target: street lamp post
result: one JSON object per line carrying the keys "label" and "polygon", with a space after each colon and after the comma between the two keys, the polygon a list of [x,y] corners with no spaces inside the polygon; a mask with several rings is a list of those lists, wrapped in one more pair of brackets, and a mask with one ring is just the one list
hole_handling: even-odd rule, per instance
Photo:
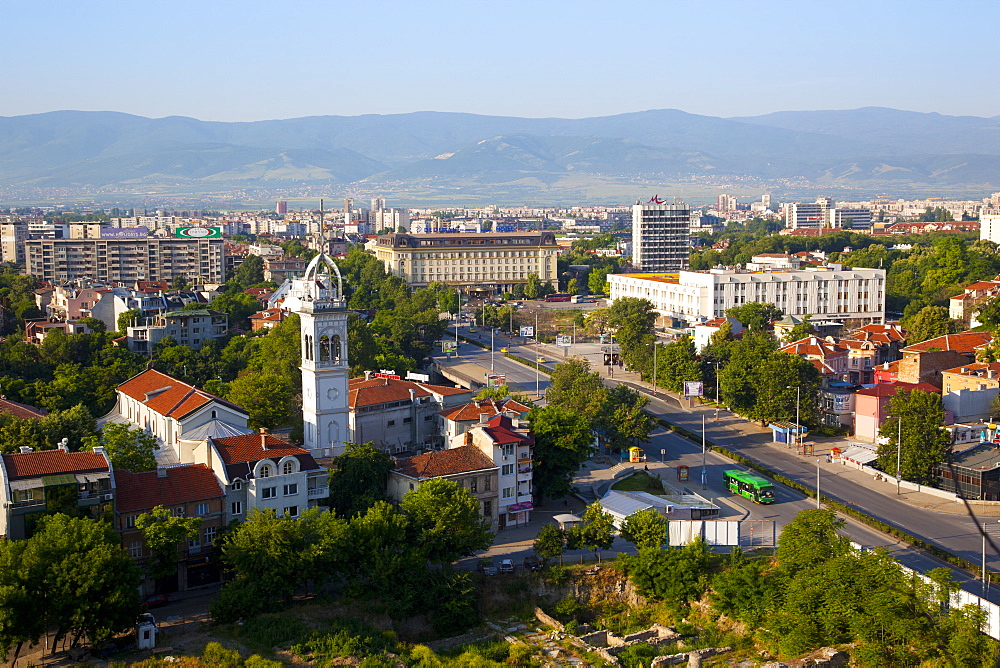
{"label": "street lamp post", "polygon": [[491,327],[491,342],[490,357],[491,367],[490,369],[491,373],[494,372],[494,352],[495,348],[494,343],[494,339],[495,327]]}
{"label": "street lamp post", "polygon": [[707,452],[706,444],[705,421],[705,415],[703,411],[701,416],[702,420],[702,472],[701,477],[703,490],[707,488],[706,450]]}
{"label": "street lamp post", "polygon": [[657,380],[657,344],[654,339],[653,346],[654,352],[654,356],[653,363],[654,361],[653,380],[653,385],[652,390],[654,395],[656,394]]}
{"label": "street lamp post", "polygon": [[981,566],[982,590],[983,598],[985,598],[987,593],[986,552],[986,541],[987,525],[985,522],[982,526],[982,562]]}
{"label": "street lamp post", "polygon": [[816,508],[820,509],[821,505],[820,482],[820,475],[819,456],[815,457],[816,461]]}
{"label": "street lamp post", "polygon": [[719,378],[720,362],[716,361],[710,363],[716,366],[715,379],[715,400],[716,404],[715,411],[715,417],[717,421],[718,419],[720,410],[721,400],[719,393]]}
{"label": "street lamp post", "polygon": [[897,416],[898,433],[897,442],[897,463],[896,476],[897,496],[900,492],[901,458],[902,416]]}
{"label": "street lamp post", "polygon": [[[795,386],[796,392],[796,410],[795,433],[795,444],[797,449],[801,449],[801,436],[800,413],[800,405],[801,407],[800,395],[801,385]],[[786,386],[786,389],[792,389],[792,386]]]}

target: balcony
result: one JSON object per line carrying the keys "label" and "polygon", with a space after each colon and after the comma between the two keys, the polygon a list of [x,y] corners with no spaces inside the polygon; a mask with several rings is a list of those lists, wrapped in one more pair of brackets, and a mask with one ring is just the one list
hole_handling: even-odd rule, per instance
{"label": "balcony", "polygon": [[328,496],[329,492],[329,487],[327,486],[308,488],[307,493],[308,498],[323,498]]}

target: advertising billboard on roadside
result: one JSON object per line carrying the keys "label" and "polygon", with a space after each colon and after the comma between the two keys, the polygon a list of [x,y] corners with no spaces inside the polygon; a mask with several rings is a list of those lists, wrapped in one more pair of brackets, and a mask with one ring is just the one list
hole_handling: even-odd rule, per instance
{"label": "advertising billboard on roadside", "polygon": [[487,387],[492,388],[498,388],[504,386],[506,383],[506,376],[501,374],[487,374]]}
{"label": "advertising billboard on roadside", "polygon": [[556,345],[564,347],[569,347],[572,343],[572,335],[556,335]]}
{"label": "advertising billboard on roadside", "polygon": [[144,239],[148,237],[148,227],[118,228],[102,227],[100,230],[100,239]]}
{"label": "advertising billboard on roadside", "polygon": [[222,238],[222,228],[210,226],[198,227],[179,227],[174,230],[174,236],[177,238],[201,239],[212,238]]}
{"label": "advertising billboard on roadside", "polygon": [[530,337],[534,336],[534,327],[530,326],[520,326],[520,337]]}
{"label": "advertising billboard on roadside", "polygon": [[699,397],[703,396],[703,382],[699,381],[684,381],[684,397]]}
{"label": "advertising billboard on roadside", "polygon": [[442,352],[447,353],[456,352],[458,345],[456,341],[452,340],[442,340],[441,343]]}

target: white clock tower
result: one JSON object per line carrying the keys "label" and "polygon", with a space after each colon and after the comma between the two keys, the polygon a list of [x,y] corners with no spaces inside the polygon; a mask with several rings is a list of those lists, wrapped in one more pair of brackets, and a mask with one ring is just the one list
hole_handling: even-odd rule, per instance
{"label": "white clock tower", "polygon": [[348,380],[349,376],[347,328],[348,316],[340,271],[332,260],[321,251],[309,264],[303,277],[293,280],[283,306],[300,316],[300,326],[303,419],[304,425],[304,447],[316,457],[332,457],[343,453],[350,438],[349,433]]}

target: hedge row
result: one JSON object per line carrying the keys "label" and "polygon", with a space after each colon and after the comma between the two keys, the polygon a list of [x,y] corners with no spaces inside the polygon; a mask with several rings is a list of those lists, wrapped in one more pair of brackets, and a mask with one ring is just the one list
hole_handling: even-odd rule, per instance
{"label": "hedge row", "polygon": [[[830,508],[840,513],[851,517],[873,528],[903,541],[912,546],[925,551],[946,562],[970,572],[973,576],[981,571],[981,566],[883,521],[873,517],[854,507],[821,494],[820,500]],[[737,452],[706,439],[706,447],[764,475],[785,486],[796,490],[808,497],[815,498],[816,490],[776,473],[761,463],[746,457]],[[652,416],[660,425],[677,433],[696,443],[701,442],[701,435],[693,433],[658,416]]]}

